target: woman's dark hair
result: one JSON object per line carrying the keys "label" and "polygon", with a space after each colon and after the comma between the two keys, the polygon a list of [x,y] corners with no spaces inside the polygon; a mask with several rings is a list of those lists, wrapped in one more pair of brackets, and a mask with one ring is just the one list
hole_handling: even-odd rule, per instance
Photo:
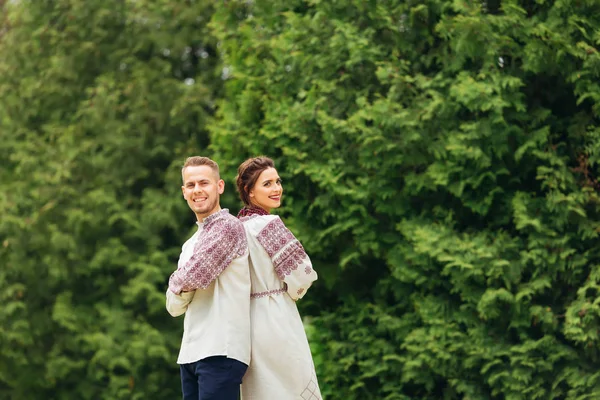
{"label": "woman's dark hair", "polygon": [[251,204],[250,201],[249,193],[255,185],[260,174],[265,170],[269,168],[275,168],[273,160],[267,157],[261,156],[248,159],[241,164],[238,168],[238,172],[236,179],[237,188],[243,203],[247,206]]}

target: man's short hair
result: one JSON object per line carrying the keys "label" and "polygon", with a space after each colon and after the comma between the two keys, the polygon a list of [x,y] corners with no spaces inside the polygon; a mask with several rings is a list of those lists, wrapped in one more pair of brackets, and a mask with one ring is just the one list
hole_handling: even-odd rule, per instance
{"label": "man's short hair", "polygon": [[220,179],[220,173],[218,164],[210,158],[201,156],[191,156],[193,157],[188,157],[185,161],[181,171],[182,173],[182,181],[183,179],[183,175],[185,168],[192,166],[207,166],[211,168],[215,172],[217,179]]}

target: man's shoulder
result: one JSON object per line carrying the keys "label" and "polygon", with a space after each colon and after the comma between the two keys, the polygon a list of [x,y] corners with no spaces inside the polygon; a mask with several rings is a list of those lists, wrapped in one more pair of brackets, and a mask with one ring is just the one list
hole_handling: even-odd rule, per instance
{"label": "man's shoulder", "polygon": [[228,213],[223,213],[220,217],[218,221],[220,225],[224,228],[229,229],[243,230],[243,223],[236,217],[227,212]]}
{"label": "man's shoulder", "polygon": [[221,218],[225,221],[236,224],[236,225],[241,224],[241,221],[235,216],[229,213],[227,209],[227,212],[222,213]]}
{"label": "man's shoulder", "polygon": [[206,226],[206,233],[212,235],[216,235],[225,237],[229,240],[245,239],[245,231],[242,222],[237,218],[227,212],[221,212],[219,216],[211,222],[210,226]]}

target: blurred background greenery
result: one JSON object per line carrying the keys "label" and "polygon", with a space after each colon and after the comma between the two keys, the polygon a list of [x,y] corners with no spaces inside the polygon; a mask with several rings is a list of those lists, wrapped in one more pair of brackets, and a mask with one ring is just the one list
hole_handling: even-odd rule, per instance
{"label": "blurred background greenery", "polygon": [[232,182],[238,164],[248,157],[264,154],[275,159],[286,189],[285,205],[278,211],[307,249],[320,276],[301,306],[325,400],[490,399],[600,399],[600,246],[599,148],[600,140],[600,3],[595,0],[152,0],[0,0],[0,399],[173,399],[181,397],[176,357],[183,323],[164,311],[164,293],[184,240],[194,231],[194,218],[180,195],[180,166],[187,155],[207,155],[219,161],[227,187],[221,203],[235,214],[240,206]]}

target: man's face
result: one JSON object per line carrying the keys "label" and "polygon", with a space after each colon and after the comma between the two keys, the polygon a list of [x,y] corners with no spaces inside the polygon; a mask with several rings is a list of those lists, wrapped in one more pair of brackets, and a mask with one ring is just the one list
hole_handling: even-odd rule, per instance
{"label": "man's face", "polygon": [[183,196],[187,202],[191,210],[196,214],[198,221],[220,210],[219,199],[224,190],[224,183],[210,167],[205,165],[201,166],[189,166],[184,169],[183,174],[183,184],[182,188]]}

